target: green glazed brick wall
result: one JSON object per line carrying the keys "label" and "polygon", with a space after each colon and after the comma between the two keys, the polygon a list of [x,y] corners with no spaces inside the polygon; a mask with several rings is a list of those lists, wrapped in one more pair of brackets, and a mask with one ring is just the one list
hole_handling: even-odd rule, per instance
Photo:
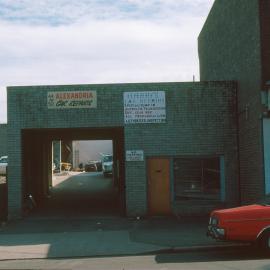
{"label": "green glazed brick wall", "polygon": [[259,1],[260,13],[260,24],[261,32],[260,31],[261,38],[261,43],[262,51],[261,49],[262,73],[262,89],[267,89],[266,84],[270,79],[270,26],[269,28],[270,22],[270,0],[261,0]]}
{"label": "green glazed brick wall", "polygon": [[259,0],[216,0],[212,8],[198,39],[199,47],[200,69],[201,80],[234,80],[238,82],[238,105],[239,127],[239,146],[240,168],[240,175],[242,195],[241,199],[243,203],[255,201],[263,195],[264,191],[264,181],[262,152],[261,95],[261,77],[262,79],[261,60],[260,26],[259,9]]}
{"label": "green glazed brick wall", "polygon": [[0,124],[0,156],[4,156],[7,155],[7,124]]}
{"label": "green glazed brick wall", "polygon": [[[180,83],[177,85],[164,84],[150,85],[147,90],[162,90],[166,92],[167,112],[167,120],[166,124],[155,124],[147,125],[141,124],[125,126],[126,150],[139,149],[144,149],[145,159],[143,164],[126,163],[126,176],[128,183],[128,187],[127,192],[129,200],[127,202],[129,209],[133,209],[134,214],[143,213],[147,213],[147,173],[147,157],[161,156],[165,157],[198,156],[207,155],[225,156],[226,169],[226,178],[227,182],[225,194],[228,205],[235,205],[238,201],[237,143],[236,136],[235,89],[233,83],[211,82],[204,83]],[[195,201],[191,202],[183,201],[172,201],[172,208],[176,214],[180,214],[199,213],[204,214],[217,206],[216,204],[207,204],[202,201]],[[143,180],[138,183],[138,177]]]}
{"label": "green glazed brick wall", "polygon": [[[164,83],[130,84],[92,85],[44,86],[14,87],[8,87],[8,117],[9,121],[8,142],[10,161],[9,188],[9,218],[21,214],[21,130],[27,128],[59,128],[94,127],[124,127],[125,150],[143,150],[145,157],[144,162],[125,162],[126,202],[128,216],[147,215],[147,170],[146,161],[148,157],[159,156],[165,156],[170,158],[178,156],[203,156],[207,155],[224,156],[225,160],[226,196],[226,204],[235,205],[238,200],[238,188],[236,119],[236,93],[235,84],[231,82],[196,82],[194,83]],[[124,124],[123,101],[123,93],[129,91],[165,91],[166,97],[166,123],[158,124]],[[97,109],[65,109],[59,110],[47,108],[47,91],[75,91],[78,90],[97,90]],[[186,207],[184,203],[174,202],[172,199],[172,207],[175,213],[184,213],[184,211],[196,212],[200,211],[201,202],[196,202]]]}

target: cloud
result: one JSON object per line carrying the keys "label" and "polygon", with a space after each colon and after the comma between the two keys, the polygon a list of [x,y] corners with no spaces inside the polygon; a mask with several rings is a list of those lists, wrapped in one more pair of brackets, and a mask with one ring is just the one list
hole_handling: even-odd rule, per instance
{"label": "cloud", "polygon": [[[7,25],[0,25],[0,31],[3,38],[6,42],[0,46],[0,60],[6,64],[0,67],[1,74],[5,74],[5,80],[12,84],[25,80],[28,84],[37,77],[36,83],[43,77],[59,83],[68,81],[74,77],[79,78],[81,73],[88,72],[89,81],[95,81],[96,76],[104,82],[108,82],[108,76],[101,77],[103,73],[111,71],[114,76],[109,75],[110,81],[135,81],[134,77],[137,73],[137,81],[159,80],[160,74],[163,79],[171,80],[176,79],[171,73],[162,73],[166,70],[179,66],[173,74],[177,73],[182,64],[188,72],[189,67],[194,66],[194,55],[196,55],[196,38],[193,34],[194,28],[198,21],[188,21],[186,26],[165,26],[145,21],[129,21],[124,24],[120,21],[93,21],[88,24],[56,27],[40,26],[36,27]],[[141,70],[146,74],[143,78],[139,75]],[[12,71],[15,67],[17,71],[15,78]],[[188,79],[179,74],[178,79]],[[188,76],[192,78],[192,73]]]}
{"label": "cloud", "polygon": [[[185,0],[181,1],[166,0],[162,1],[153,0],[145,1],[138,0],[108,1],[89,1],[84,0],[78,1],[59,1],[43,0],[38,1],[22,0],[6,1],[0,0],[0,29],[1,39],[5,41],[0,43],[0,72],[1,76],[0,85],[0,101],[2,105],[6,98],[4,88],[8,85],[28,85],[104,83],[143,82],[181,81],[191,81],[194,73],[198,77],[197,37],[203,25],[206,11],[208,11],[211,5],[209,1],[199,0],[189,1]],[[0,122],[6,121],[6,109],[0,109]],[[58,17],[58,23],[51,23],[44,19]],[[197,6],[205,8],[201,15]],[[32,22],[38,19],[38,23]],[[4,11],[2,7],[6,4]]]}
{"label": "cloud", "polygon": [[24,23],[48,24],[55,25],[72,24],[79,21],[115,19],[129,20],[132,19],[143,19],[146,17],[153,20],[164,19],[180,16],[205,16],[209,9],[209,5],[213,4],[213,0],[177,0],[179,1],[171,0],[100,0],[68,0],[70,1],[62,0],[41,0],[37,1],[33,0],[15,0],[11,1],[5,0],[0,0],[0,16],[3,20]]}

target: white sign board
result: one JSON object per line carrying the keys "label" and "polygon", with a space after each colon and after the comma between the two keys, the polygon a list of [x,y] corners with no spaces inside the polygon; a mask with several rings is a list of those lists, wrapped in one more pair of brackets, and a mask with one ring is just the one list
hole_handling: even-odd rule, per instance
{"label": "white sign board", "polygon": [[64,109],[83,108],[96,108],[97,106],[97,98],[96,91],[62,91],[60,92],[48,92],[47,97],[47,103],[48,109]]}
{"label": "white sign board", "polygon": [[127,150],[126,153],[126,161],[143,161],[144,159],[144,154],[143,150]]}
{"label": "white sign board", "polygon": [[124,92],[124,120],[125,124],[148,123],[165,123],[166,119],[166,112],[165,91],[146,91],[144,92]]}

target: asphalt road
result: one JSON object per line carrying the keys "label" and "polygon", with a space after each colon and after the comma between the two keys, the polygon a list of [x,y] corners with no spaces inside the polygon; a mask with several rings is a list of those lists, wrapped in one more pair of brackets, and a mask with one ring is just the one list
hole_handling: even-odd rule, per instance
{"label": "asphalt road", "polygon": [[110,257],[85,258],[67,259],[33,260],[26,260],[4,261],[0,261],[0,269],[82,269],[103,270],[107,269],[114,270],[135,270],[139,269],[150,270],[154,269],[165,270],[177,269],[194,270],[212,270],[216,269],[223,270],[236,270],[240,269],[247,270],[252,270],[257,269],[262,270],[266,270],[270,269],[270,256],[263,255],[257,250],[253,248],[242,247],[237,249],[232,250],[227,248],[218,250],[194,252],[168,253],[163,253],[154,255],[140,256]]}

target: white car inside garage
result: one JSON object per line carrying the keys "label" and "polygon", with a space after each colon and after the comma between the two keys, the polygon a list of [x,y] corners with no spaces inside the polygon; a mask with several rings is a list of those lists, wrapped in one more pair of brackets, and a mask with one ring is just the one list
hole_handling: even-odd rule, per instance
{"label": "white car inside garage", "polygon": [[1,157],[0,158],[0,175],[6,175],[7,171],[8,161],[8,156],[3,156]]}

